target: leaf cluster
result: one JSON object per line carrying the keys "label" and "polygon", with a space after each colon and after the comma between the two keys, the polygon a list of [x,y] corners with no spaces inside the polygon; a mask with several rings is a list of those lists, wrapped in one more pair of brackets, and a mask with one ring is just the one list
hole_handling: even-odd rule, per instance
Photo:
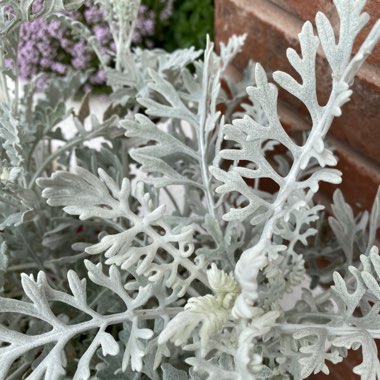
{"label": "leaf cluster", "polygon": [[[349,100],[354,76],[380,36],[378,23],[353,58],[351,52],[355,38],[369,18],[363,11],[365,0],[334,0],[339,18],[339,36],[323,13],[317,13],[315,28],[307,21],[299,34],[300,52],[289,49],[286,56],[299,77],[280,71],[273,73],[274,85],[261,64],[250,64],[239,82],[227,75],[229,64],[243,47],[245,36],[234,36],[216,52],[208,37],[203,53],[191,47],[169,53],[161,50],[129,49],[139,2],[101,1],[116,46],[115,53],[102,51],[84,25],[68,20],[64,14],[55,15],[78,33],[83,32],[105,70],[111,90],[104,112],[95,112],[93,93],[85,94],[79,107],[71,107],[69,101],[86,80],[86,75],[75,72],[49,83],[43,93],[36,93],[38,77],[21,88],[15,68],[4,69],[5,59],[18,57],[13,43],[21,22],[78,6],[80,2],[45,1],[42,14],[31,14],[32,1],[1,1],[0,89],[4,93],[0,105],[0,379],[28,378],[33,379],[209,379],[301,379],[318,372],[329,373],[329,365],[346,359],[348,350],[362,347],[363,361],[352,370],[363,379],[380,379],[380,371],[375,340],[380,338],[380,258],[375,238],[380,222],[379,191],[371,211],[356,216],[339,191],[334,194],[331,217],[321,218],[322,207],[313,199],[321,181],[339,184],[342,174],[334,168],[337,161],[325,138],[332,121],[341,114],[341,106]],[[278,114],[278,85],[302,102],[310,114],[310,130],[300,142],[285,130]],[[324,106],[317,100],[316,58],[321,47],[333,74],[330,98]],[[329,262],[323,270],[317,266],[321,257]],[[8,4],[14,7],[13,15],[3,11]],[[70,136],[63,126],[70,122],[73,128]],[[271,193],[265,189],[269,181],[276,188]],[[299,302],[286,303],[288,293]],[[9,81],[15,82],[15,90],[10,90]]]}

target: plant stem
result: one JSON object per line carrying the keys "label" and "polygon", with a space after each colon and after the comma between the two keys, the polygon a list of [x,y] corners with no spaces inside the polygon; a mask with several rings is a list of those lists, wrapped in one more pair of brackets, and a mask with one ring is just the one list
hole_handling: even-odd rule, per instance
{"label": "plant stem", "polygon": [[16,369],[11,375],[7,376],[7,380],[17,380],[22,378],[24,373],[28,368],[29,367],[29,363],[23,363],[25,364],[21,364],[19,368]]}
{"label": "plant stem", "polygon": [[45,269],[43,263],[40,258],[34,251],[25,238],[23,231],[21,231],[21,232],[19,235],[21,239],[30,253],[37,266],[40,271],[45,271]]}
{"label": "plant stem", "polygon": [[[208,72],[208,63],[211,58],[213,53],[213,49],[207,46],[205,52],[205,58],[202,83],[202,97],[200,101],[198,110],[199,120],[199,129],[197,130],[197,134],[199,154],[201,158],[200,163],[202,180],[204,188],[207,206],[210,215],[214,218],[216,218],[214,200],[211,192],[209,171],[207,165],[207,153],[205,137],[206,139],[206,130],[207,118],[209,111],[209,86],[210,76]],[[208,45],[211,43],[208,40]]]}
{"label": "plant stem", "polygon": [[[338,327],[319,324],[309,324],[311,325],[303,324],[278,324],[275,328],[279,330],[285,334],[292,334],[305,329],[325,329],[328,331],[328,335],[337,336],[345,336],[355,334],[363,330],[362,328],[353,327],[349,326]],[[366,332],[371,335],[372,338],[376,339],[380,339],[380,329],[365,329]]]}
{"label": "plant stem", "polygon": [[[18,52],[16,52],[15,67],[15,96],[13,100],[13,112],[15,117],[17,117],[18,112],[19,96],[19,91],[20,93],[19,86],[19,69]],[[16,49],[18,50],[19,41],[20,33],[20,29],[17,30],[16,41]]]}
{"label": "plant stem", "polygon": [[162,316],[163,314],[167,314],[171,316],[175,316],[176,315],[184,310],[183,307],[171,307],[173,308],[159,309],[146,309],[136,310],[134,311],[135,315],[139,317],[139,319],[143,320],[150,319],[155,319]]}
{"label": "plant stem", "polygon": [[0,50],[0,89],[1,93],[4,97],[4,100],[0,99],[1,100],[5,102],[5,104],[10,105],[11,99],[10,100],[9,90],[8,88],[6,76],[3,71],[4,65],[5,65],[3,56],[1,47]]}
{"label": "plant stem", "polygon": [[33,176],[29,184],[29,189],[33,188],[37,179],[52,162],[57,158],[64,152],[78,145],[84,141],[87,141],[93,138],[98,136],[98,135],[104,127],[104,126],[100,128],[90,132],[84,136],[79,136],[73,139],[69,142],[55,151],[55,152],[45,159],[45,160],[37,170]]}
{"label": "plant stem", "polygon": [[125,62],[127,56],[130,52],[130,46],[132,41],[133,33],[138,12],[140,6],[141,0],[136,0],[126,4],[120,5],[118,2],[114,7],[118,21],[118,31],[117,36],[115,40],[116,50],[116,70],[121,73],[123,69],[123,62]]}
{"label": "plant stem", "polygon": [[165,193],[166,193],[174,207],[178,213],[180,215],[181,215],[181,211],[176,200],[172,194],[167,188],[168,187],[164,187],[163,189]]}

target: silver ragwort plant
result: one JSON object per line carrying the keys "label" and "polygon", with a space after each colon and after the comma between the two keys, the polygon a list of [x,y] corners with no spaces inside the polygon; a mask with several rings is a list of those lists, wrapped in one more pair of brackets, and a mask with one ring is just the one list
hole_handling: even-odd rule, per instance
{"label": "silver ragwort plant", "polygon": [[[61,13],[79,8],[84,1],[45,0],[39,14],[32,14],[33,0],[0,0],[0,10],[0,328],[0,379],[76,379],[228,380],[273,379],[303,379],[320,371],[329,374],[329,366],[345,359],[349,349],[362,349],[362,362],[352,370],[364,380],[380,380],[380,366],[375,339],[380,339],[380,255],[375,239],[380,222],[380,191],[371,211],[356,216],[337,190],[329,219],[313,199],[321,181],[340,184],[342,174],[334,168],[338,160],[324,140],[335,117],[341,116],[343,105],[349,100],[355,75],[380,38],[380,20],[376,23],[355,55],[351,55],[355,38],[369,20],[363,9],[366,0],[334,0],[339,18],[339,34],[322,12],[317,13],[315,26],[306,21],[299,35],[300,53],[288,48],[287,57],[301,81],[281,71],[273,73],[274,85],[260,64],[249,64],[239,82],[228,76],[228,66],[243,47],[245,36],[234,36],[216,52],[209,39],[204,53],[191,48],[173,51],[134,49],[129,46],[140,1],[99,0],[114,38],[115,51],[107,53],[100,49],[90,30]],[[91,92],[85,95],[78,110],[67,106],[91,73],[69,72],[67,77],[49,80],[43,93],[37,92],[38,76],[27,83],[19,82],[17,44],[22,23],[39,18],[60,19],[89,42],[105,72],[111,92],[104,114],[94,113]],[[277,112],[278,86],[302,101],[310,115],[310,129],[301,144],[283,129]],[[323,106],[317,99],[316,55],[321,48],[331,70],[331,94]],[[283,302],[296,289],[302,288],[302,295],[291,307]],[[76,132],[68,138],[61,125],[71,119]],[[279,189],[274,193],[263,191],[262,181],[271,181]],[[329,266],[317,268],[318,256],[328,260]],[[100,149],[89,144],[94,138],[102,138]]]}

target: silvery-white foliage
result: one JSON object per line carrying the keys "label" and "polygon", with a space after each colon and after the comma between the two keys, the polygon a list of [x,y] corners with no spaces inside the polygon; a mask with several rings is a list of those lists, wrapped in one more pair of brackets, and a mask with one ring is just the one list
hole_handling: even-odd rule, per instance
{"label": "silvery-white foliage", "polygon": [[326,364],[327,360],[334,364],[336,364],[342,361],[338,351],[333,349],[326,351],[326,349],[328,330],[323,328],[317,329],[309,328],[304,330],[301,330],[293,334],[293,337],[298,340],[303,340],[303,345],[299,350],[304,356],[299,359],[300,364],[302,365],[300,373],[303,378],[306,378],[313,373],[322,372],[329,375],[329,370]]}
{"label": "silvery-white foliage", "polygon": [[23,158],[21,154],[22,148],[19,134],[20,134],[18,122],[13,116],[10,109],[6,105],[2,105],[0,124],[0,137],[2,144],[2,158],[1,156],[2,164],[0,169],[1,171],[1,180],[3,183],[9,181],[14,182],[18,175],[20,175],[22,171],[22,166]]}
{"label": "silvery-white foliage", "polygon": [[4,274],[7,270],[8,266],[8,259],[6,255],[6,244],[4,241],[1,243],[0,250],[0,292],[3,292],[4,278]]}
{"label": "silvery-white foliage", "polygon": [[97,0],[96,2],[100,4],[105,13],[105,16],[115,43],[115,62],[116,70],[122,70],[125,62],[127,61],[127,56],[129,53],[132,40],[132,35],[134,30],[134,26],[140,6],[142,0],[127,1],[113,0],[109,1],[105,0]]}
{"label": "silvery-white foliage", "polygon": [[[0,21],[1,19],[0,27],[0,34],[3,35],[15,29],[23,22],[32,20],[41,17],[46,17],[56,12],[75,10],[83,4],[84,0],[71,0],[67,1],[63,0],[44,0],[41,9],[37,14],[33,14],[32,7],[35,0],[2,0],[0,4]],[[11,15],[8,14],[4,15],[6,7],[10,7],[13,11]]]}
{"label": "silvery-white foliage", "polygon": [[[310,294],[305,292],[304,301],[299,304],[294,311],[288,311],[288,319],[290,323],[278,327],[284,332],[292,333],[294,338],[299,340],[299,352],[303,353],[300,362],[300,373],[303,378],[323,370],[328,375],[329,370],[325,363],[325,359],[335,363],[342,361],[342,352],[340,348],[356,348],[363,346],[363,362],[352,370],[364,379],[378,379],[380,372],[380,362],[373,359],[379,357],[374,339],[379,339],[380,315],[380,290],[379,283],[380,259],[377,247],[373,247],[368,255],[360,255],[362,270],[350,266],[345,280],[338,272],[334,272],[334,284],[331,289],[333,298],[318,304],[310,298]],[[353,314],[360,309],[360,317]],[[373,303],[373,307],[369,307],[369,302]],[[304,324],[296,324],[303,320]]]}
{"label": "silvery-white foliage", "polygon": [[[211,183],[208,167],[218,148],[215,129],[219,125],[220,113],[217,109],[220,86],[220,77],[225,66],[236,54],[242,43],[242,39],[231,40],[229,45],[223,49],[221,57],[216,57],[213,51],[213,44],[208,41],[204,56],[204,62],[196,62],[196,73],[192,75],[188,69],[183,70],[179,75],[182,88],[178,89],[171,83],[152,69],[149,73],[153,83],[149,83],[150,89],[161,96],[160,101],[149,98],[139,98],[138,102],[147,108],[146,113],[152,117],[162,117],[172,119],[172,136],[158,130],[150,120],[137,114],[135,122],[124,123],[127,130],[127,136],[138,136],[143,137],[147,140],[153,140],[159,144],[152,146],[146,146],[135,150],[131,155],[135,160],[141,164],[144,171],[156,174],[152,180],[153,184],[159,187],[171,184],[180,184],[197,188],[205,193],[209,215],[215,216],[215,201],[210,189]],[[183,160],[188,164],[182,165]],[[190,136],[194,136],[191,142]]]}
{"label": "silvery-white foliage", "polygon": [[200,343],[203,350],[206,346],[210,337],[218,333],[223,327],[229,318],[230,310],[235,299],[239,292],[239,288],[231,273],[229,276],[224,272],[220,270],[213,264],[211,268],[207,273],[209,284],[215,295],[208,295],[201,297],[194,297],[189,299],[183,311],[176,315],[168,324],[159,337],[158,343],[163,343],[169,340],[173,341],[174,344],[178,346],[184,345],[194,332],[196,327],[201,324],[199,332]]}
{"label": "silvery-white foliage", "polygon": [[[159,50],[131,49],[130,42],[139,1],[98,1],[105,13],[116,47],[115,53],[103,51],[85,26],[56,11],[75,9],[82,1],[45,1],[40,15],[31,14],[32,1],[0,1],[0,267],[0,379],[185,379],[202,380],[301,379],[318,372],[329,373],[332,364],[345,360],[348,350],[362,347],[363,361],[352,370],[364,380],[380,380],[380,368],[375,340],[380,338],[380,255],[375,245],[380,219],[380,190],[371,211],[356,216],[339,191],[334,194],[331,217],[321,217],[322,206],[314,203],[320,180],[339,184],[341,174],[335,169],[336,159],[324,140],[333,119],[341,114],[341,106],[349,100],[354,76],[380,37],[379,21],[352,58],[353,41],[368,20],[362,0],[334,0],[339,18],[339,36],[323,13],[317,13],[315,31],[308,21],[299,33],[300,53],[289,48],[287,58],[300,77],[300,82],[282,71],[272,74],[276,83],[303,102],[310,115],[311,128],[301,143],[283,129],[277,110],[278,91],[261,65],[250,63],[238,83],[228,75],[228,65],[243,47],[245,36],[235,36],[220,46],[218,55],[209,39],[204,53],[190,48],[169,53]],[[24,86],[21,98],[15,69],[5,67],[4,60],[17,58],[16,37],[22,22],[39,17],[55,17],[85,37],[105,70],[111,91],[108,109],[99,118],[90,107],[90,94],[85,95],[78,110],[68,108],[66,103],[86,80],[86,75],[72,72],[66,78],[50,80],[43,93],[36,93],[37,77]],[[316,55],[321,46],[332,72],[332,89],[328,102],[322,106],[317,100]],[[295,305],[282,306],[287,295],[307,282],[307,274],[312,278],[311,287],[334,283],[317,294],[305,287]],[[67,139],[60,124],[72,118],[75,134]],[[86,143],[96,136],[105,140],[97,150]],[[263,190],[265,180],[278,189],[271,193]],[[329,261],[326,267],[318,268],[319,258]],[[59,148],[53,150],[51,141],[59,141]],[[15,90],[10,90],[9,81],[15,81]],[[4,11],[11,5],[14,13]]]}
{"label": "silvery-white foliage", "polygon": [[[154,334],[150,329],[138,329],[138,316],[133,312],[144,303],[149,294],[149,285],[140,288],[138,294],[131,298],[123,286],[120,274],[114,265],[110,267],[109,276],[103,273],[101,264],[95,265],[90,262],[85,262],[91,281],[105,288],[109,289],[120,297],[124,303],[126,308],[124,312],[112,315],[102,316],[90,307],[87,302],[86,289],[86,280],[80,280],[77,274],[73,271],[69,271],[67,275],[68,281],[72,295],[58,291],[49,285],[45,273],[40,272],[35,280],[32,275],[23,274],[21,278],[23,288],[27,296],[32,302],[28,302],[11,299],[0,298],[1,312],[10,313],[16,312],[37,318],[51,325],[52,329],[48,332],[37,335],[22,334],[4,327],[1,328],[1,340],[10,344],[0,349],[1,366],[0,371],[0,378],[4,378],[13,362],[30,350],[53,343],[54,347],[49,353],[34,369],[32,378],[60,379],[65,373],[66,356],[63,350],[68,341],[77,335],[92,329],[98,329],[97,333],[78,363],[74,379],[86,379],[90,377],[89,363],[100,346],[104,355],[116,355],[119,351],[118,345],[113,336],[105,331],[109,325],[131,320],[133,325],[130,335],[131,346],[127,345],[124,356],[126,362],[131,361],[132,370],[141,370],[141,359],[145,352],[139,347],[139,339],[148,339]],[[62,302],[81,311],[92,318],[88,321],[75,324],[66,324],[61,317],[55,315],[49,304],[54,302]]]}
{"label": "silvery-white foliage", "polygon": [[[332,214],[328,219],[333,237],[324,237],[319,227],[318,232],[315,237],[313,243],[306,246],[302,253],[309,265],[307,273],[316,281],[326,284],[331,283],[335,269],[344,274],[349,265],[358,265],[360,255],[367,254],[374,245],[375,241],[376,232],[379,226],[379,209],[380,191],[378,190],[370,214],[366,211],[354,217],[354,213],[350,205],[345,201],[342,193],[338,189],[334,194],[331,208]],[[317,260],[324,259],[326,263],[323,268],[318,268]],[[319,222],[323,224],[323,216]]]}
{"label": "silvery-white foliage", "polygon": [[[167,79],[180,95],[185,106],[191,110],[197,102],[209,102],[204,96],[217,96],[221,97],[223,90],[219,89],[218,93],[207,94],[202,92],[211,85],[211,81],[214,80],[214,86],[218,84],[218,76],[223,75],[229,64],[233,59],[241,50],[245,40],[245,36],[232,36],[226,45],[221,42],[220,49],[220,57],[213,55],[214,45],[209,40],[204,55],[204,61],[197,61],[202,52],[200,51],[195,51],[193,47],[186,49],[181,49],[169,54],[166,52],[159,50],[150,51],[138,49],[135,50],[135,60],[131,61],[130,65],[127,69],[128,79],[119,75],[113,76],[110,72],[110,78],[114,77],[115,83],[111,79],[110,84],[123,84],[127,87],[134,87],[138,90],[136,97],[141,104],[148,95],[151,99],[155,94],[162,94],[164,88],[160,87],[164,82],[157,81],[157,77]],[[194,64],[196,69],[195,76],[188,67],[190,63]],[[161,102],[162,98],[154,99]],[[155,110],[150,110],[153,116]],[[211,107],[210,111],[216,112]],[[212,66],[215,61],[216,65]],[[213,102],[217,102],[214,98]]]}
{"label": "silvery-white foliage", "polygon": [[[306,107],[310,115],[312,124],[310,133],[304,145],[299,146],[290,138],[281,125],[277,111],[277,88],[268,82],[264,69],[257,63],[255,70],[255,86],[246,89],[254,102],[258,103],[265,115],[267,122],[263,125],[247,115],[224,127],[226,139],[237,142],[239,149],[225,149],[220,152],[221,157],[237,163],[241,160],[248,160],[253,164],[252,168],[233,165],[229,171],[218,168],[212,168],[213,175],[224,184],[216,190],[221,193],[238,192],[247,199],[246,207],[232,208],[223,216],[225,220],[244,220],[249,218],[252,225],[265,224],[259,241],[255,245],[244,252],[236,266],[235,273],[243,291],[237,300],[234,313],[243,318],[249,317],[249,308],[258,299],[256,280],[258,269],[266,263],[266,258],[276,259],[279,252],[283,252],[288,247],[275,243],[276,225],[282,217],[287,221],[292,212],[309,206],[302,200],[293,205],[288,203],[295,191],[317,192],[319,180],[338,184],[341,180],[339,171],[325,167],[336,165],[336,159],[323,141],[334,117],[341,114],[341,106],[348,101],[351,94],[350,86],[353,76],[368,52],[380,37],[371,34],[355,57],[350,60],[342,58],[341,46],[352,47],[353,40],[369,18],[362,11],[365,1],[352,1],[347,7],[343,1],[336,1],[341,30],[346,32],[339,35],[338,46],[331,40],[332,27],[327,19],[319,13],[317,17],[318,23],[318,36],[314,35],[313,27],[309,21],[305,23],[299,36],[301,48],[301,55],[291,49],[287,49],[288,60],[301,77],[301,83],[286,73],[279,71],[273,74],[275,81],[283,88],[299,99]],[[315,65],[317,51],[320,41],[332,70],[332,89],[328,102],[322,107],[317,100]],[[289,170],[285,176],[278,174],[260,148],[268,140],[273,140],[290,151],[293,161]],[[256,192],[256,188],[248,185],[245,179],[256,181],[267,177],[279,187],[276,198],[271,201],[264,200]],[[314,170],[306,179],[303,172],[313,160],[319,163],[320,168]],[[350,53],[345,53],[345,57],[350,57]],[[340,65],[335,64],[339,59]]]}
{"label": "silvery-white foliage", "polygon": [[[125,136],[142,138],[150,144],[133,150],[130,154],[133,159],[141,164],[141,169],[150,175],[145,181],[159,188],[175,185],[182,185],[187,197],[191,203],[198,206],[183,210],[178,210],[184,215],[199,214],[204,218],[205,228],[213,224],[214,233],[219,236],[223,236],[219,223],[215,223],[217,202],[209,169],[219,150],[222,142],[221,127],[224,123],[224,119],[220,118],[221,114],[217,107],[222,101],[220,94],[222,76],[227,65],[239,51],[244,41],[244,37],[231,39],[227,45],[222,47],[220,57],[214,53],[214,45],[208,40],[204,55],[204,61],[194,60],[197,55],[192,57],[195,68],[195,74],[187,68],[182,68],[170,82],[170,76],[162,75],[160,65],[157,70],[148,70],[149,78],[148,85],[149,91],[143,97],[137,98],[138,103],[146,108],[145,113],[152,118],[160,118],[169,119],[166,131],[159,129],[146,115],[136,114],[134,122],[128,119],[121,124],[127,131]],[[231,251],[225,241],[218,239],[214,239],[214,244],[220,245],[222,258],[231,264],[234,260],[231,256]],[[178,71],[178,63],[170,69],[172,73]],[[205,206],[199,207],[202,196],[205,200]],[[187,57],[191,51],[186,51],[183,57]]]}
{"label": "silvery-white foliage", "polygon": [[172,53],[168,53],[160,49],[148,50],[135,47],[133,56],[124,63],[125,67],[123,72],[110,68],[106,68],[107,82],[115,91],[110,97],[117,104],[132,104],[137,107],[136,99],[147,96],[150,92],[149,85],[153,80],[149,74],[150,70],[154,70],[162,77],[171,80],[177,77],[182,70],[196,59],[198,58],[201,53],[192,47],[187,49],[181,49],[177,50]]}
{"label": "silvery-white foliage", "polygon": [[[105,219],[126,218],[131,227],[117,234],[105,235],[99,243],[86,248],[85,251],[90,254],[104,253],[108,265],[115,264],[125,270],[134,269],[138,275],[146,275],[151,282],[159,281],[164,276],[166,285],[174,289],[179,288],[179,296],[183,296],[192,281],[198,280],[207,285],[207,280],[202,272],[206,264],[204,258],[200,257],[193,261],[189,258],[194,252],[194,246],[192,242],[193,230],[190,225],[179,230],[173,229],[164,221],[165,206],[154,207],[149,194],[144,192],[143,184],[139,183],[137,187],[135,197],[141,207],[141,214],[134,213],[129,207],[131,187],[129,180],[124,178],[120,189],[110,176],[101,169],[98,170],[100,179],[82,168],[77,168],[78,174],[57,171],[50,179],[39,179],[38,184],[44,188],[42,195],[50,206],[66,206],[62,209],[67,213],[73,215],[78,215],[81,220],[95,217]],[[172,261],[167,264],[158,250],[162,250],[172,257]],[[188,271],[185,280],[179,273],[179,264]],[[145,236],[139,238],[141,234]]]}

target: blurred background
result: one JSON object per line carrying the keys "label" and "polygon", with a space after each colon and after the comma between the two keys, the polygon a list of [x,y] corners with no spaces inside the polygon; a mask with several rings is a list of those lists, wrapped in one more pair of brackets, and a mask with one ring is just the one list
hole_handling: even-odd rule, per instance
{"label": "blurred background", "polygon": [[[19,46],[19,67],[21,78],[27,80],[39,74],[39,86],[43,87],[48,76],[54,75],[63,76],[71,69],[85,71],[91,70],[88,87],[101,89],[105,83],[105,76],[94,53],[84,38],[74,34],[70,29],[57,20],[45,20],[40,19],[24,24],[20,35]],[[198,49],[204,47],[207,33],[213,40],[214,28],[214,9],[213,0],[142,0],[135,27],[133,38],[133,46],[143,48],[160,48],[168,51],[193,46]],[[94,1],[86,1],[79,11],[67,13],[67,17],[83,22],[92,34],[96,37],[104,51],[114,50],[111,34],[103,12]],[[33,12],[37,13],[42,6],[42,0],[36,0],[33,5]]]}

